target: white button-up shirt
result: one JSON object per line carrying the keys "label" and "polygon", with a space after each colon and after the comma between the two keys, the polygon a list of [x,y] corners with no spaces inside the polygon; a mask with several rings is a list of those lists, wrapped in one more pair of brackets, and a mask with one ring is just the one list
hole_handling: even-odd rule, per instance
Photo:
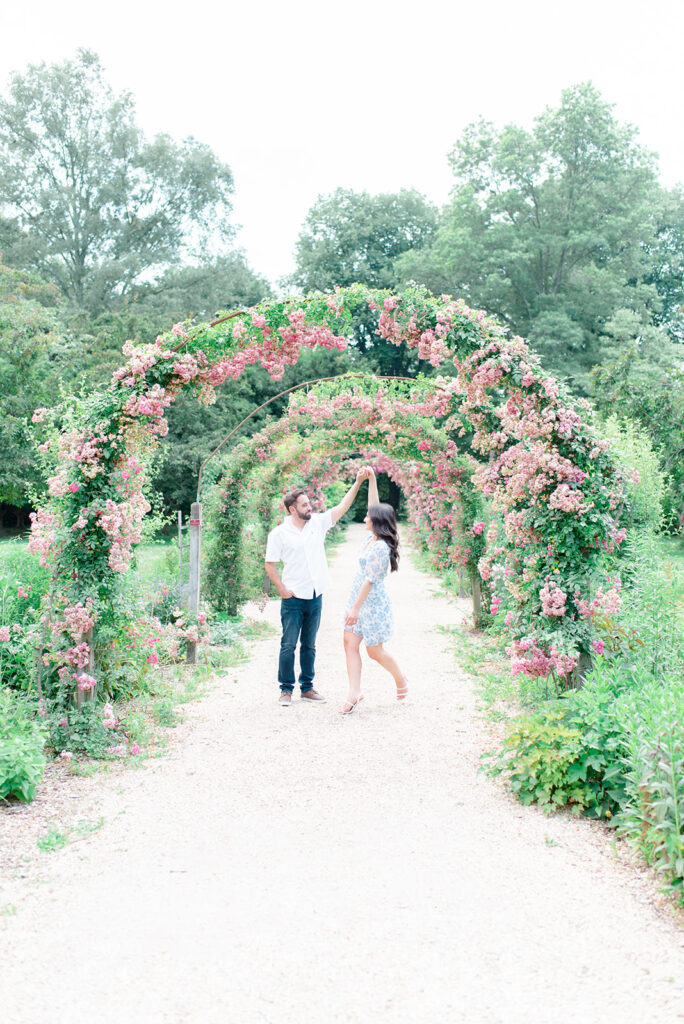
{"label": "white button-up shirt", "polygon": [[269,562],[283,562],[282,582],[285,587],[293,592],[296,597],[303,599],[311,599],[315,595],[320,595],[329,587],[330,581],[324,543],[326,534],[332,525],[332,516],[330,510],[323,513],[313,513],[301,530],[297,528],[289,517],[269,532],[265,560]]}

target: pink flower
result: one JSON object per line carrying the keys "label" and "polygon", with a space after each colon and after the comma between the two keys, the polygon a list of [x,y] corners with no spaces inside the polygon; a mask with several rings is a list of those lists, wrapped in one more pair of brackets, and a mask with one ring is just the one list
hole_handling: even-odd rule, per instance
{"label": "pink flower", "polygon": [[158,655],[153,651],[146,659],[148,663],[155,665],[158,663],[159,659]]}
{"label": "pink flower", "polygon": [[127,748],[126,748],[125,744],[119,744],[108,748],[107,747],[105,752],[112,755],[121,757],[126,755]]}
{"label": "pink flower", "polygon": [[32,423],[42,423],[48,410],[44,407],[39,407],[34,410],[32,417]]}
{"label": "pink flower", "polygon": [[58,723],[59,727],[67,727],[68,723],[68,722],[66,718],[61,718]]}
{"label": "pink flower", "polygon": [[18,586],[17,593],[20,598],[28,598],[31,587],[29,586],[26,592],[23,587],[20,583]]}
{"label": "pink flower", "polygon": [[73,757],[73,753],[67,750],[62,750],[59,756],[63,761],[70,762]]}
{"label": "pink flower", "polygon": [[0,629],[0,641],[6,642],[10,640],[10,630],[8,626],[2,626]]}
{"label": "pink flower", "polygon": [[592,646],[598,655],[602,655],[604,651],[605,646],[604,641],[599,639],[592,642]]}
{"label": "pink flower", "polygon": [[136,756],[141,753],[141,749],[137,742],[134,742],[130,748],[130,752],[131,756]]}
{"label": "pink flower", "polygon": [[74,674],[73,678],[77,681],[78,689],[82,691],[88,691],[92,689],[96,686],[96,679],[93,677],[85,673],[78,674]]}
{"label": "pink flower", "polygon": [[474,534],[478,535],[483,532],[485,526],[485,522],[476,522],[473,526],[472,530]]}
{"label": "pink flower", "polygon": [[74,493],[75,493],[80,489],[80,485],[77,481],[68,485],[68,490]]}

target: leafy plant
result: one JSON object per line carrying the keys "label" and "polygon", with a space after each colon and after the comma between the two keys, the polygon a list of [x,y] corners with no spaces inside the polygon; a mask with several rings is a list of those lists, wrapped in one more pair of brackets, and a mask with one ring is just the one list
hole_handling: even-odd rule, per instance
{"label": "leafy plant", "polygon": [[0,800],[16,799],[26,802],[34,799],[37,785],[41,778],[46,760],[44,747],[47,730],[25,699],[6,690],[0,692]]}

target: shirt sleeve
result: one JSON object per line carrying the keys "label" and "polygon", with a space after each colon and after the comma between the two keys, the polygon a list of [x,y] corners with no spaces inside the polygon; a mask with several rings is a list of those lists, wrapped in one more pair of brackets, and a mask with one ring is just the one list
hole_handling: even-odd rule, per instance
{"label": "shirt sleeve", "polygon": [[280,535],[279,530],[276,528],[269,532],[267,542],[265,561],[270,562],[278,562],[282,560],[282,541]]}
{"label": "shirt sleeve", "polygon": [[366,554],[365,579],[372,583],[377,583],[383,580],[388,570],[390,559],[390,551],[388,545],[383,542],[377,542],[369,546],[371,550]]}
{"label": "shirt sleeve", "polygon": [[329,531],[333,525],[332,520],[332,513],[330,509],[324,512],[319,514],[318,513],[319,527],[324,536]]}

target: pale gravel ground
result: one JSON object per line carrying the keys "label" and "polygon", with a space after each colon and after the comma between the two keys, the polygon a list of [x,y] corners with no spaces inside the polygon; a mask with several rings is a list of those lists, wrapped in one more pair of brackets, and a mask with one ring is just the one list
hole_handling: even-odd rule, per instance
{"label": "pale gravel ground", "polygon": [[[335,714],[345,688],[340,619],[363,530],[354,526],[333,560],[334,590],[327,596],[319,642],[317,687],[329,697],[327,705],[278,708],[274,674],[277,637],[256,642],[251,663],[228,672],[203,701],[193,704],[165,759],[147,762],[144,769],[77,781],[59,806],[64,820],[105,816],[104,829],[68,847],[0,880],[0,904],[15,903],[17,916],[0,917],[0,1021],[4,1024],[107,1024],[117,1022],[319,1024],[323,1022],[467,1022],[471,1024],[603,1024],[666,1024],[684,1020],[684,948],[675,917],[658,901],[651,876],[615,859],[601,829],[566,817],[547,818],[514,802],[502,785],[478,773],[478,757],[489,741],[469,682],[457,668],[440,627],[460,622],[464,612],[405,560],[390,584],[398,623],[393,649],[411,681],[410,704],[395,703],[391,678],[366,661],[363,710],[347,719]],[[7,851],[22,815],[14,812],[1,821]],[[271,603],[264,614],[276,624],[279,605]]]}

